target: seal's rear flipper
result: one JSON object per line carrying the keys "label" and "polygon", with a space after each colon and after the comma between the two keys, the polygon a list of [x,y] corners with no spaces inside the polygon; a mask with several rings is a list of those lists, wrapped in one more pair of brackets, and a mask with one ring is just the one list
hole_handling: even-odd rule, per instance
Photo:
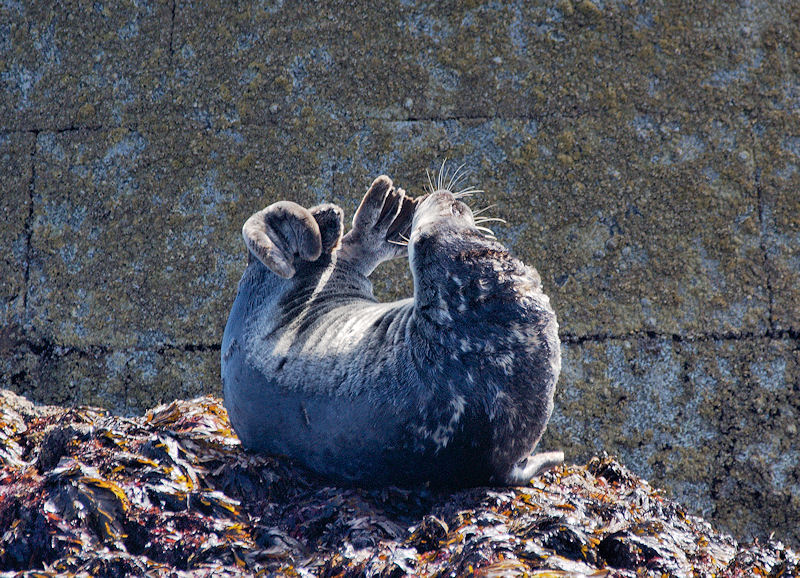
{"label": "seal's rear flipper", "polygon": [[320,230],[322,247],[322,253],[329,253],[338,248],[343,234],[343,210],[337,205],[330,203],[325,203],[310,208],[309,211],[317,222]]}
{"label": "seal's rear flipper", "polygon": [[533,454],[517,463],[507,475],[503,483],[510,486],[517,485],[527,485],[533,477],[541,474],[550,469],[563,463],[564,459],[564,453],[560,451]]}
{"label": "seal's rear flipper", "polygon": [[292,278],[295,273],[295,264],[298,258],[305,261],[316,261],[324,251],[329,252],[338,244],[342,231],[342,212],[339,207],[329,204],[320,205],[309,210],[296,203],[289,201],[279,201],[252,215],[245,223],[242,230],[244,240],[249,252],[276,274],[285,278]]}

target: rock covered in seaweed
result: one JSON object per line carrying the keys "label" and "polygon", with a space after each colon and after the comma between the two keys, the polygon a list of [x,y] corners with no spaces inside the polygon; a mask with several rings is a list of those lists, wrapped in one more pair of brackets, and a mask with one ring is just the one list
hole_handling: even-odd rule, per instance
{"label": "rock covered in seaweed", "polygon": [[478,488],[450,493],[392,488],[369,490],[330,487],[325,481],[284,460],[243,453],[219,399],[207,397],[160,406],[137,418],[117,417],[101,409],[38,407],[9,392],[0,392],[0,543],[0,568],[11,571],[105,575],[248,575],[259,571],[329,576],[383,575],[458,575],[470,573],[486,576],[535,574],[617,576],[658,575],[796,575],[800,570],[798,555],[777,542],[742,545],[691,515],[610,457],[594,458],[585,466],[563,466],[520,488]]}

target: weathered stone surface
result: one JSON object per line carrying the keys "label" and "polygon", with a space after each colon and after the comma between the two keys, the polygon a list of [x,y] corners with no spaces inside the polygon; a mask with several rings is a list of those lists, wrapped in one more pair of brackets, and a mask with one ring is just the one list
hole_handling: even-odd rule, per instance
{"label": "weathered stone surface", "polygon": [[178,396],[192,397],[207,392],[222,393],[219,377],[219,351],[215,348],[111,349],[96,346],[78,349],[55,345],[50,342],[30,343],[19,339],[11,348],[8,343],[0,343],[0,382],[5,387],[25,392],[39,403],[63,405],[99,405],[122,415],[140,414],[153,404],[171,400]]}
{"label": "weathered stone surface", "polygon": [[[366,112],[379,110],[393,116],[403,111],[403,102],[416,92],[424,78],[424,64],[418,61],[418,52],[405,49],[411,39],[397,25],[397,7],[389,3],[373,4],[369,10],[332,3],[237,5],[226,3],[191,4],[179,2],[176,11],[174,43],[174,89],[176,109],[187,118],[200,123],[217,126],[236,124],[283,122],[307,114],[313,108],[320,112],[362,118]],[[388,63],[403,64],[402,73]]]}
{"label": "weathered stone surface", "polygon": [[0,247],[3,251],[0,255],[0,326],[6,326],[6,330],[0,328],[0,341],[7,339],[8,325],[21,323],[24,303],[26,258],[28,249],[27,226],[31,205],[31,190],[33,139],[31,135],[10,133],[12,134],[0,134],[0,175],[2,175],[2,194],[0,194]]}
{"label": "weathered stone surface", "polygon": [[[605,119],[589,116],[566,121],[537,141],[538,157],[519,172],[528,177],[528,190],[538,190],[537,197],[548,201],[534,205],[534,222],[540,223],[540,232],[530,229],[519,245],[530,249],[540,242],[548,251],[548,260],[557,263],[549,280],[565,321],[564,331],[574,335],[620,334],[643,330],[685,335],[738,331],[764,331],[767,326],[767,286],[759,260],[758,209],[752,174],[752,160],[747,125],[740,118],[687,113],[646,113],[626,111],[609,124]],[[531,197],[524,193],[517,198],[524,206]]]}
{"label": "weathered stone surface", "polygon": [[426,119],[516,117],[611,111],[624,102],[645,100],[650,110],[696,110],[717,104],[729,106],[729,94],[746,88],[759,61],[758,42],[764,19],[781,19],[780,9],[720,2],[698,4],[677,2],[658,6],[625,2],[493,3],[471,2],[424,4],[399,1],[345,8],[339,3],[245,5],[224,3],[218,5],[177,3],[174,39],[175,92],[180,111],[196,121],[217,124],[276,121],[299,113],[304,107],[352,118]]}
{"label": "weathered stone surface", "polygon": [[781,528],[782,536],[796,543],[800,538],[800,475],[795,442],[800,421],[800,401],[797,390],[800,379],[800,344],[796,340],[744,339],[686,341],[656,338],[571,343],[564,347],[562,388],[557,392],[556,409],[543,443],[549,448],[564,448],[569,460],[579,460],[604,450],[615,452],[636,471],[671,490],[674,496],[695,511],[718,521],[738,536],[759,536],[764,528]]}
{"label": "weathered stone surface", "polygon": [[154,106],[162,106],[169,101],[166,89],[166,72],[169,59],[171,10],[169,2],[127,1],[106,4],[69,1],[65,3],[7,2],[0,9],[0,129],[61,129],[73,126],[116,126],[138,120]]}
{"label": "weathered stone surface", "polygon": [[[187,397],[210,393],[214,395],[222,395],[222,385],[219,379],[220,371],[219,350],[215,347],[209,348],[169,348],[155,353],[151,351],[117,352],[106,363],[117,369],[120,382],[126,383],[126,412],[140,414],[155,402],[159,403],[178,397]],[[139,363],[141,358],[145,359],[143,363]]]}
{"label": "weathered stone surface", "polygon": [[[772,294],[771,311],[773,326],[776,331],[789,330],[797,334],[800,330],[800,118],[798,114],[799,101],[792,111],[771,111],[756,128],[760,134],[757,160],[760,172],[759,188],[762,196],[762,225],[769,279]],[[800,91],[800,83],[796,88]]]}

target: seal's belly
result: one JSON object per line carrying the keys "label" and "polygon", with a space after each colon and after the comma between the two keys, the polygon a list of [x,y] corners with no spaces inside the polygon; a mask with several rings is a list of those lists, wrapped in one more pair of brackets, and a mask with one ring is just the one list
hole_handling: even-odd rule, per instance
{"label": "seal's belly", "polygon": [[372,391],[379,388],[383,393],[390,392],[399,376],[406,374],[411,361],[405,350],[406,328],[413,311],[411,302],[389,305],[360,300],[344,301],[333,307],[324,302],[318,307],[311,306],[299,315],[283,320],[278,329],[267,332],[249,330],[243,343],[245,360],[279,388],[287,392],[298,391],[313,395],[330,394],[352,398],[362,395],[369,396]]}
{"label": "seal's belly", "polygon": [[[392,433],[401,431],[402,427],[382,405],[373,403],[367,396],[345,397],[328,394],[312,394],[308,392],[287,390],[283,385],[267,378],[247,364],[242,364],[226,383],[226,401],[231,421],[245,447],[254,451],[285,455],[300,460],[308,467],[323,474],[346,480],[363,479],[385,459],[397,442],[392,440]],[[375,432],[380,423],[380,435],[370,435]]]}
{"label": "seal's belly", "polygon": [[325,310],[311,310],[309,315],[300,315],[280,324],[278,330],[255,321],[234,337],[235,328],[228,328],[223,349],[223,368],[226,404],[232,424],[245,447],[252,450],[285,455],[299,459],[308,467],[329,476],[352,481],[373,478],[384,469],[386,478],[395,474],[388,472],[417,450],[412,442],[415,423],[409,423],[409,395],[403,395],[415,386],[409,382],[411,360],[403,343],[411,307],[358,301]]}

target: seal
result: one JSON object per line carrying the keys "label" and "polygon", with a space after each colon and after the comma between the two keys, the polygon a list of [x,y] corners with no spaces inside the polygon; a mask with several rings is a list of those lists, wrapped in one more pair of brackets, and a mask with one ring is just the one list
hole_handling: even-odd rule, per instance
{"label": "seal", "polygon": [[[289,201],[280,201],[252,215],[242,227],[249,258],[223,336],[221,360],[225,404],[233,426],[245,449],[290,457],[339,483],[369,486],[430,484],[436,486],[523,485],[541,471],[564,460],[561,452],[533,454],[549,420],[561,361],[557,321],[536,271],[510,255],[503,245],[483,234],[468,206],[455,193],[441,188],[414,200],[383,175],[372,183],[354,216],[352,229],[343,237],[343,210],[328,203],[308,209]],[[380,262],[407,254],[414,281],[414,297],[390,303],[377,303],[368,276]]]}

